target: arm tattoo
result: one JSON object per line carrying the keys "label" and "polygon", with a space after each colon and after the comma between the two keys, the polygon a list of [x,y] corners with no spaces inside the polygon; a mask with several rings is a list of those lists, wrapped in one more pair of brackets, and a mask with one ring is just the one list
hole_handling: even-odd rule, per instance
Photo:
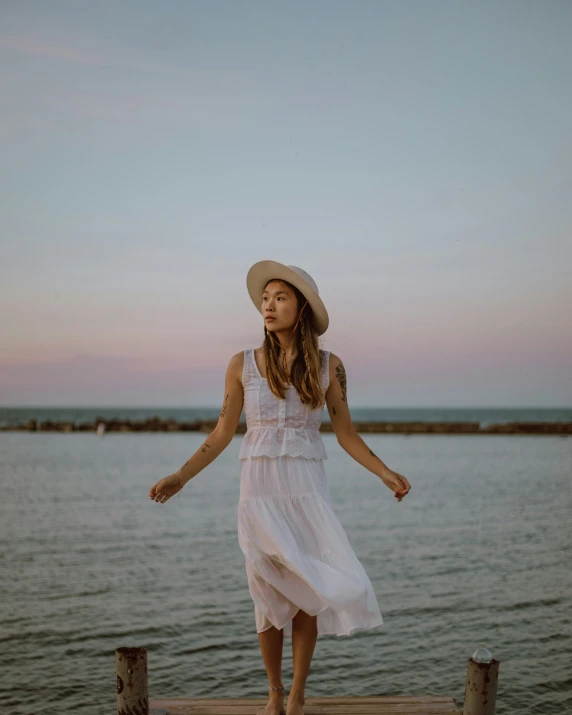
{"label": "arm tattoo", "polygon": [[227,408],[228,394],[226,394],[223,405],[220,415],[220,417],[224,417]]}
{"label": "arm tattoo", "polygon": [[[177,470],[176,474],[179,475],[186,466],[192,461],[192,456],[186,463],[178,470]],[[206,442],[202,445],[201,450],[203,453],[207,451],[207,447],[208,448],[212,447]]]}
{"label": "arm tattoo", "polygon": [[370,454],[379,460],[379,458],[370,448],[369,450]]}
{"label": "arm tattoo", "polygon": [[334,406],[332,406],[332,410],[334,417],[337,414]]}
{"label": "arm tattoo", "polygon": [[337,379],[339,381],[342,392],[342,400],[346,403],[346,375],[345,368],[341,362],[335,369]]}

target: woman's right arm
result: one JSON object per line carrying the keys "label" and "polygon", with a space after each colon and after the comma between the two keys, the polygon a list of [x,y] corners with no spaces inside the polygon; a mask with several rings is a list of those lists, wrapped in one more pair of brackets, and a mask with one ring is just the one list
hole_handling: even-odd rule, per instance
{"label": "woman's right arm", "polygon": [[199,448],[181,468],[174,473],[160,480],[149,490],[150,499],[164,503],[172,496],[181,490],[183,486],[213,461],[230,443],[235,433],[243,407],[243,396],[242,375],[244,352],[236,353],[231,359],[226,370],[224,397],[222,407],[217,424]]}

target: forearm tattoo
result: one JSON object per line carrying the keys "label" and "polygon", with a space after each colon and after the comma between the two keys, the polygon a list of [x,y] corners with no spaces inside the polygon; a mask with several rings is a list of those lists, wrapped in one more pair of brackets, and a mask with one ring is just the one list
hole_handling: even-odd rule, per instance
{"label": "forearm tattoo", "polygon": [[224,401],[220,415],[220,417],[224,417],[227,408],[228,394],[225,397]]}
{"label": "forearm tattoo", "polygon": [[332,408],[332,412],[335,417],[336,413],[337,415],[335,407],[333,405]]}
{"label": "forearm tattoo", "polygon": [[[192,461],[193,457],[191,457],[185,463],[176,473],[177,475],[181,473],[190,462]],[[211,447],[212,446],[207,443],[209,442],[206,442],[202,445],[201,450],[203,453],[207,451],[207,449]]]}
{"label": "forearm tattoo", "polygon": [[340,385],[342,392],[342,399],[345,403],[347,401],[346,396],[346,375],[345,368],[341,362],[335,369],[336,376]]}
{"label": "forearm tattoo", "polygon": [[380,458],[370,449],[369,450],[370,454],[381,462]]}

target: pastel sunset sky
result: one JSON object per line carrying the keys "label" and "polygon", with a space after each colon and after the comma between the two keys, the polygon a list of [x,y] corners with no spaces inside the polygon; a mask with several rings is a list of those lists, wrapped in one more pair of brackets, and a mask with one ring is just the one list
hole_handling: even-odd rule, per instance
{"label": "pastel sunset sky", "polygon": [[444,2],[437,0],[271,2],[227,1],[2,1],[0,8],[0,181],[0,405],[217,406],[222,402],[225,369],[233,353],[261,344],[264,326],[246,291],[246,273],[253,263],[266,258],[300,266],[314,277],[331,318],[321,346],[341,356],[347,370],[349,406],[572,406],[572,91],[572,3],[564,1]]}

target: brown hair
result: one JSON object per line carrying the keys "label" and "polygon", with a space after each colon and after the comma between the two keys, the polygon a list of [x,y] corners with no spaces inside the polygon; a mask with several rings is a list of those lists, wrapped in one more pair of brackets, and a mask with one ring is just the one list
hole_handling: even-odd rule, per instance
{"label": "brown hair", "polygon": [[[309,304],[304,305],[306,298],[295,286],[282,279],[271,279],[265,283],[265,287],[273,280],[279,280],[290,288],[296,296],[299,310],[303,307],[292,339],[297,347],[297,355],[293,362],[290,373],[290,380],[300,396],[301,401],[312,409],[316,409],[325,404],[325,395],[320,379],[321,371],[323,366],[324,352],[320,350],[318,340],[319,336],[315,324],[313,312]],[[276,396],[282,399],[286,398],[286,384],[288,380],[288,376],[283,366],[282,349],[277,340],[267,329],[265,324],[263,346],[266,369],[266,375],[269,388]]]}

